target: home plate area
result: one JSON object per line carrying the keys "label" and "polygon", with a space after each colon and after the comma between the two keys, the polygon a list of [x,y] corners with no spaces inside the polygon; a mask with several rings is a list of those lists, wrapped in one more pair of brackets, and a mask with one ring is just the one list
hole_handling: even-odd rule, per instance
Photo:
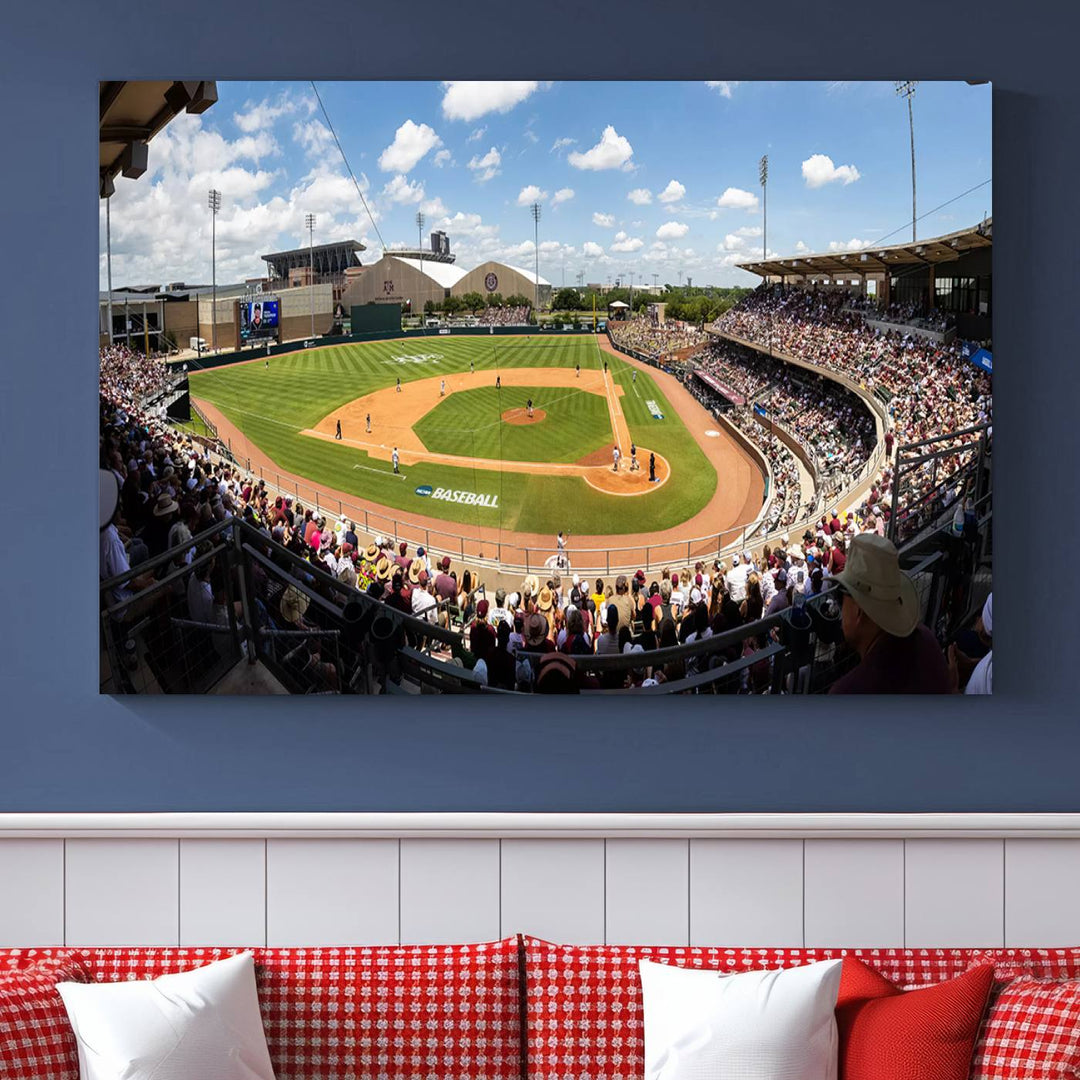
{"label": "home plate area", "polygon": [[[649,448],[637,447],[638,468],[631,471],[630,434],[619,400],[623,392],[605,372],[589,370],[579,373],[564,368],[525,368],[440,375],[380,389],[339,407],[302,434],[362,449],[373,459],[390,462],[395,446],[398,451],[400,467],[426,462],[493,471],[558,476],[581,476],[591,487],[611,495],[628,496],[645,495],[664,485],[670,474],[669,462],[659,454],[655,456],[655,482],[649,482]],[[497,377],[500,391],[513,395],[516,387],[551,389],[560,388],[570,392],[595,394],[605,400],[613,440],[573,461],[551,462],[436,452],[429,449],[414,428],[418,423],[455,394],[480,389],[494,390]],[[525,405],[515,405],[493,415],[492,424],[500,423],[515,428],[553,423],[548,410],[535,405],[531,418]],[[617,443],[621,452],[618,470],[614,468],[613,449]],[[336,436],[340,422],[342,435]]]}

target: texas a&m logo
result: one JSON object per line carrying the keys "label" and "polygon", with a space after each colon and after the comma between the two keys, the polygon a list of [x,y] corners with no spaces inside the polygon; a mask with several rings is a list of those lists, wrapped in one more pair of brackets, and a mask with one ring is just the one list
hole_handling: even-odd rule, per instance
{"label": "texas a&m logo", "polygon": [[494,292],[498,286],[498,280],[497,275],[493,272],[489,272],[486,276],[484,281],[485,287],[488,292]]}
{"label": "texas a&m logo", "polygon": [[389,295],[393,294],[394,290],[394,284],[392,280],[384,280],[383,285],[384,290],[384,294]]}

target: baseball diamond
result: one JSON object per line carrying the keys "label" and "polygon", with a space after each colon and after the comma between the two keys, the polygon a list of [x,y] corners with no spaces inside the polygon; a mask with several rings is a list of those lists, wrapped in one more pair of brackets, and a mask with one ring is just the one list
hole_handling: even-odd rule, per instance
{"label": "baseball diamond", "polygon": [[[415,351],[400,341],[337,345],[280,356],[269,369],[257,361],[192,374],[191,393],[237,454],[294,482],[314,485],[327,497],[420,525],[456,522],[462,534],[530,546],[545,546],[559,527],[574,533],[579,548],[630,545],[705,536],[750,522],[761,509],[766,484],[758,462],[725,430],[719,439],[705,434],[716,426],[710,416],[674,378],[620,354],[592,334],[544,340],[529,337],[446,339],[418,365]],[[483,498],[461,501],[418,496],[419,488],[474,492]],[[391,460],[395,448],[407,483],[394,475]],[[655,463],[655,480],[648,475],[650,455]]]}

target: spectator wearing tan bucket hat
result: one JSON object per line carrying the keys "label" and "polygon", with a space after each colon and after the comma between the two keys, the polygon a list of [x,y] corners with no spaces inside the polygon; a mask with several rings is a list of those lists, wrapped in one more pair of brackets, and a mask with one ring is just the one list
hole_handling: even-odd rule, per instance
{"label": "spectator wearing tan bucket hat", "polygon": [[842,595],[842,627],[845,640],[861,658],[859,664],[831,687],[830,693],[947,693],[951,689],[947,665],[942,651],[930,629],[920,622],[920,600],[912,582],[900,569],[897,549],[889,540],[871,533],[862,533],[851,542],[844,571],[832,578]]}

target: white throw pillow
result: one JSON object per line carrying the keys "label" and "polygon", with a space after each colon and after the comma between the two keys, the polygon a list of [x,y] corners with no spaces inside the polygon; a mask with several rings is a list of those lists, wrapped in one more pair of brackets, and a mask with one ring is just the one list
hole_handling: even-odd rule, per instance
{"label": "white throw pillow", "polygon": [[838,1037],[835,1013],[843,961],[838,959],[782,970],[756,971],[728,975],[706,970],[681,968],[644,961],[639,962],[644,1004],[645,1080],[836,1080],[838,1068]]}
{"label": "white throw pillow", "polygon": [[259,1011],[252,953],[248,952],[188,972],[165,975],[153,980],[90,984],[64,982],[57,984],[77,1039],[81,1080],[275,1080]]}

